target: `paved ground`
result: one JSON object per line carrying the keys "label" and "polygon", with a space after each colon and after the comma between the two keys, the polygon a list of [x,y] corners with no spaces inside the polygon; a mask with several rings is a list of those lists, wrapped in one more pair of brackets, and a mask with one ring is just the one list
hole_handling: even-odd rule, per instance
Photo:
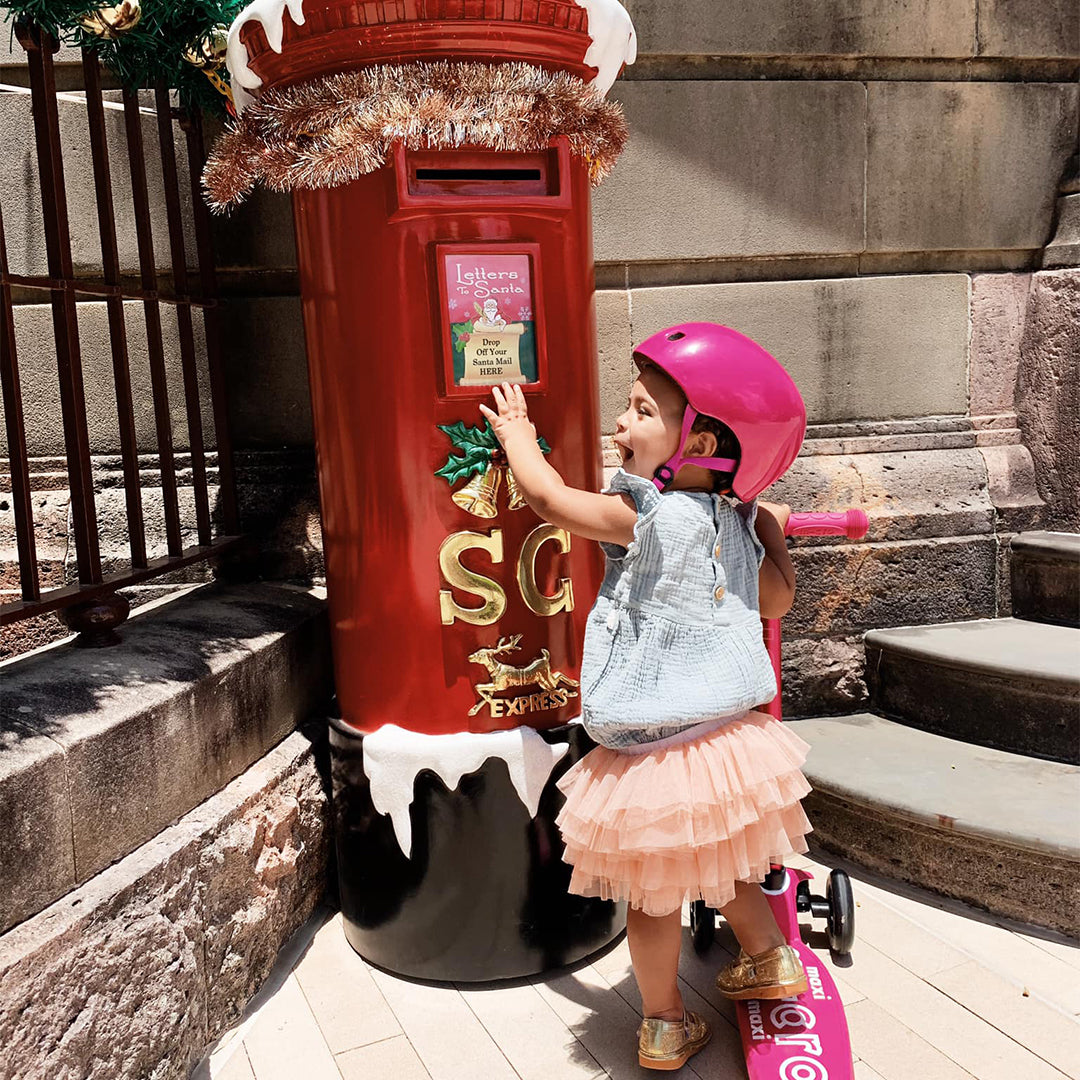
{"label": "paved ground", "polygon": [[[643,1079],[652,1075],[637,1065],[635,1033],[640,1007],[624,939],[592,963],[570,971],[483,988],[411,983],[369,967],[345,942],[338,913],[324,909],[288,944],[272,976],[238,1028],[226,1035],[193,1075],[198,1080],[583,1080],[595,1077]],[[857,943],[845,967],[832,961],[820,933],[810,941],[831,969],[847,1007],[858,1080],[1050,1080],[1080,1077],[1080,946],[1056,935],[1000,921],[977,911],[845,866],[852,875],[857,905]],[[745,1075],[732,1006],[714,992],[713,976],[735,944],[725,928],[706,959],[695,956],[687,935],[680,974],[687,1004],[707,1016],[715,1031],[711,1044],[677,1075],[688,1078],[737,1080]],[[792,860],[823,879],[833,861]]]}

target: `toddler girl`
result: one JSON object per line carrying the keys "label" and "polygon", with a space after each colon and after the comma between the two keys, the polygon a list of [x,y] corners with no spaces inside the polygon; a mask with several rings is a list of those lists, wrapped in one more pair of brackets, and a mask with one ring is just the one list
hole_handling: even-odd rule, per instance
{"label": "toddler girl", "polygon": [[521,492],[540,518],[601,544],[606,556],[606,574],[587,622],[581,669],[582,720],[597,745],[558,782],[567,799],[558,819],[572,868],[572,892],[628,901],[627,934],[644,1017],[639,1033],[639,1062],[650,1069],[677,1069],[710,1039],[706,1022],[683,1006],[677,978],[683,902],[700,898],[723,913],[740,942],[740,956],[721,971],[716,984],[728,998],[778,998],[802,993],[808,984],[796,952],[784,942],[760,885],[772,858],[808,850],[804,836],[811,828],[799,801],[811,789],[800,771],[809,746],[778,721],[754,709],[778,692],[759,619],[785,615],[794,597],[794,573],[783,536],[789,508],[757,504],[756,496],[791,465],[805,432],[805,409],[795,386],[776,360],[749,338],[713,323],[688,323],[652,335],[633,352],[640,374],[613,436],[623,462],[605,494],[569,488],[543,457],[519,385],[493,389],[498,412],[481,405],[502,445]]}

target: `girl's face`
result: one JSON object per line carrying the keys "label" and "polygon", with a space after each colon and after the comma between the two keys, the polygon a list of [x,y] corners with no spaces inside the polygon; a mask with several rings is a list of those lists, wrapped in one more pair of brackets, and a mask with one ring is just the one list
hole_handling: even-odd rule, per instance
{"label": "girl's face", "polygon": [[670,379],[654,368],[645,368],[632,386],[627,410],[617,419],[614,440],[619,451],[625,471],[651,479],[657,468],[667,462],[675,453],[678,447],[686,403],[681,391]]}

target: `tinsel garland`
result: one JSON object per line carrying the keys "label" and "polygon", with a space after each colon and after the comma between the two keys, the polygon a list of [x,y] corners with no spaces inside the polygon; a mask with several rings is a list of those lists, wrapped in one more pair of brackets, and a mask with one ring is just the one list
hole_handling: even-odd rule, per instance
{"label": "tinsel garland", "polygon": [[[142,16],[137,24],[114,39],[101,38],[81,26],[81,19],[102,7],[103,0],[6,0],[1,6],[12,26],[17,21],[26,21],[39,27],[60,42],[92,50],[105,65],[114,72],[123,86],[142,87],[161,81],[178,90],[182,105],[221,115],[227,112],[227,101],[200,70],[184,59],[184,52],[209,36],[216,26],[228,26],[246,4],[244,0],[141,0]],[[220,77],[227,81],[227,71],[222,67]]]}
{"label": "tinsel garland", "polygon": [[547,147],[553,138],[567,137],[571,151],[589,161],[591,182],[598,183],[612,170],[628,135],[621,106],[605,100],[578,77],[521,63],[490,64],[440,61],[374,66],[265,91],[216,142],[203,176],[209,206],[219,213],[241,202],[259,181],[274,191],[338,186],[383,166],[395,142],[413,149],[448,149],[466,145],[500,150],[537,151]]}

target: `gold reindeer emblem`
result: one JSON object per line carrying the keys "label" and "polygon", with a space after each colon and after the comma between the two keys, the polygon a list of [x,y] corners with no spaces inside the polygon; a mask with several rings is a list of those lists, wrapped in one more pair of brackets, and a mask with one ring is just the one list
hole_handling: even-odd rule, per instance
{"label": "gold reindeer emblem", "polygon": [[[523,667],[510,666],[495,657],[517,651],[522,635],[518,634],[508,638],[502,636],[494,647],[479,649],[468,657],[469,661],[484,665],[492,681],[474,686],[481,700],[470,710],[469,715],[475,715],[486,703],[490,706],[492,716],[519,715],[529,711],[559,708],[566,704],[569,698],[578,696],[576,691],[563,688],[576,687],[580,684],[563,673],[551,670],[549,650],[542,648],[540,657]],[[492,695],[504,690],[527,686],[535,683],[541,688],[541,692],[505,699],[496,699]]]}

